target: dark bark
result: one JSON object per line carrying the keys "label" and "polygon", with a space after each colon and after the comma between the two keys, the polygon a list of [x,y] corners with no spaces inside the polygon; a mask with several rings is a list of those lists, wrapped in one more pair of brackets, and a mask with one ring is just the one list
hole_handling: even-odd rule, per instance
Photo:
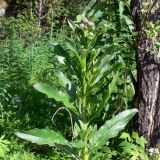
{"label": "dark bark", "polygon": [[[155,146],[159,144],[160,138],[160,60],[158,54],[158,48],[155,42],[159,40],[159,35],[152,34],[151,38],[146,31],[147,30],[152,33],[154,29],[151,27],[151,23],[157,25],[158,25],[160,19],[158,11],[160,6],[160,0],[158,0],[152,3],[150,0],[132,0],[132,10],[133,18],[138,35],[136,42],[136,49],[137,71],[137,76],[138,83],[136,103],[135,103],[139,110],[136,122],[136,128],[140,135],[142,135],[150,142],[149,146]],[[147,6],[144,5],[147,1],[149,5]]]}

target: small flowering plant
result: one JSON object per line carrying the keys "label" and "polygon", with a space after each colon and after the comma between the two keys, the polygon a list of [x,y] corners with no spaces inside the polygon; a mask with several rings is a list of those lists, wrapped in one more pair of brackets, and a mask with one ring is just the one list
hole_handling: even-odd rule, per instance
{"label": "small flowering plant", "polygon": [[150,148],[146,151],[148,151],[148,154],[150,158],[150,160],[160,160],[160,153],[158,148]]}
{"label": "small flowering plant", "polygon": [[16,135],[24,139],[40,145],[46,145],[56,147],[67,153],[72,155],[74,159],[83,160],[93,160],[104,159],[109,152],[112,156],[114,153],[110,151],[101,150],[107,146],[109,139],[116,137],[119,132],[124,129],[124,128],[137,111],[136,109],[127,110],[122,112],[108,120],[106,120],[102,126],[98,126],[94,121],[99,118],[109,102],[113,92],[116,92],[116,86],[119,75],[118,71],[116,72],[110,71],[110,64],[114,57],[114,56],[102,51],[101,48],[104,42],[102,38],[105,31],[104,26],[97,28],[95,23],[82,15],[83,16],[77,16],[77,21],[75,22],[69,21],[69,25],[73,31],[76,38],[69,38],[65,41],[65,45],[61,46],[60,44],[54,44],[54,50],[57,54],[58,59],[61,63],[66,65],[68,69],[68,73],[69,79],[64,73],[60,72],[56,73],[61,85],[61,89],[41,83],[34,84],[35,89],[45,94],[50,98],[55,99],[61,106],[67,110],[73,119],[73,137],[71,142],[60,133],[48,128],[44,129],[34,129],[24,132],[16,132]]}
{"label": "small flowering plant", "polygon": [[[129,133],[123,132],[120,137],[120,139],[124,139],[123,140],[119,145],[119,146],[121,150],[122,151],[120,151],[123,156],[124,157],[129,157],[126,159],[132,160],[149,160],[148,157],[147,152],[146,154],[145,146],[147,143],[147,141],[141,136],[140,138],[139,136],[136,132],[132,132],[131,136]],[[123,158],[125,159],[127,158]]]}

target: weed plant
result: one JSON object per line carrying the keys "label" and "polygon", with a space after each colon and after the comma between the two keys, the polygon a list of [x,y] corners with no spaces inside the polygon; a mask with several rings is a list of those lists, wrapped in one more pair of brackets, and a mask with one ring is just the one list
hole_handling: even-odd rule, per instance
{"label": "weed plant", "polygon": [[[81,159],[123,159],[132,158],[134,152],[138,156],[145,157],[144,145],[135,143],[135,137],[130,137],[131,141],[127,140],[122,136],[127,142],[117,148],[120,142],[118,137],[111,141],[110,138],[118,135],[112,133],[117,129],[112,126],[113,131],[107,139],[105,144],[96,147],[96,134],[101,139],[100,132],[104,122],[108,123],[113,121],[117,114],[121,111],[133,108],[132,100],[133,100],[135,85],[135,73],[134,47],[132,46],[134,39],[133,25],[129,15],[129,2],[116,2],[110,1],[98,3],[94,0],[91,0],[89,4],[85,8],[82,15],[77,16],[76,22],[68,21],[70,19],[75,19],[75,13],[83,10],[82,4],[72,1],[62,5],[58,6],[56,10],[47,10],[51,6],[45,6],[47,14],[44,16],[42,25],[38,26],[37,7],[34,11],[33,8],[27,9],[30,5],[29,1],[25,2],[17,1],[17,4],[22,4],[23,13],[17,15],[17,18],[1,18],[0,51],[0,109],[1,113],[0,124],[0,130],[1,134],[5,134],[7,139],[12,142],[16,138],[12,135],[15,129],[26,130],[37,127],[40,128],[48,127],[54,129],[54,131],[49,129],[43,130],[37,129],[22,133],[17,133],[20,137],[36,143],[47,144],[48,137],[55,142],[55,135],[62,135],[56,131],[60,131],[63,135],[61,140],[51,145],[60,148],[58,149],[51,149],[46,147],[49,151],[39,155],[31,153],[25,148],[28,147],[31,151],[35,146],[28,143],[20,145],[17,141],[13,144],[6,159],[19,159],[24,158],[24,160],[31,159],[71,159],[71,156]],[[42,139],[39,134],[46,135],[42,132],[54,133],[54,136],[50,136],[44,137],[43,142],[36,141],[27,137],[26,135],[37,136]],[[37,90],[50,96],[48,92],[53,91],[52,100],[34,90],[33,85],[38,82],[42,82],[34,86]],[[91,25],[96,24],[93,28],[84,21],[85,15],[89,21]],[[122,112],[125,113],[130,113],[131,116],[126,122],[131,118],[136,111]],[[72,155],[69,156],[64,153],[60,152],[60,149],[68,153]],[[100,105],[103,100],[105,104],[101,109]],[[63,93],[68,96],[68,100],[63,97]],[[54,96],[58,94],[62,92],[62,95]],[[57,63],[57,58],[61,63]],[[62,142],[66,142],[64,147]],[[69,22],[70,28],[68,26],[67,22]],[[88,3],[84,0],[84,4]],[[83,27],[87,25],[87,29]],[[36,148],[40,148],[36,144]],[[130,151],[126,149],[130,147]],[[96,68],[96,65],[101,68]]]}
{"label": "weed plant", "polygon": [[[54,115],[52,119],[54,119],[56,113],[63,109],[67,111],[71,120],[71,127],[73,136],[71,140],[65,139],[62,134],[48,128],[44,129],[34,129],[24,132],[16,132],[16,135],[24,139],[40,145],[44,145],[46,144],[53,147],[56,147],[69,154],[75,159],[87,160],[92,159],[107,159],[107,152],[102,152],[110,138],[116,137],[118,133],[122,130],[137,111],[136,109],[127,110],[122,112],[108,120],[101,126],[98,126],[92,121],[99,118],[102,112],[108,104],[111,96],[117,89],[116,85],[118,82],[118,77],[121,73],[117,70],[116,72],[111,69],[115,67],[116,58],[115,60],[116,54],[108,54],[111,52],[105,52],[101,46],[108,45],[103,42],[104,36],[108,29],[105,25],[105,22],[96,26],[94,22],[86,18],[85,15],[78,15],[76,23],[69,21],[70,28],[75,32],[75,39],[71,38],[66,39],[63,47],[58,44],[54,44],[54,51],[58,54],[58,58],[62,64],[66,65],[70,74],[70,79],[67,78],[64,73],[60,72],[56,74],[59,79],[61,85],[62,85],[60,89],[43,83],[34,84],[35,89],[45,94],[50,98],[54,99],[62,105]],[[112,66],[109,62],[113,62]]]}

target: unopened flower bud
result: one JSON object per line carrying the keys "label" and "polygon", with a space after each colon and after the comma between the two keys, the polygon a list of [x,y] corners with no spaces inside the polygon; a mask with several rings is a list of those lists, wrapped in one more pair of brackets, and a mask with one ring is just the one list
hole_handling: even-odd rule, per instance
{"label": "unopened flower bud", "polygon": [[89,34],[87,34],[91,37],[95,37],[94,36],[93,32],[89,32]]}
{"label": "unopened flower bud", "polygon": [[87,29],[88,28],[87,25],[84,25],[84,28]]}
{"label": "unopened flower bud", "polygon": [[95,26],[94,22],[88,22],[88,26],[93,27]]}
{"label": "unopened flower bud", "polygon": [[90,36],[89,35],[88,39],[91,40],[94,38]]}
{"label": "unopened flower bud", "polygon": [[81,21],[86,24],[88,24],[88,22],[89,22],[87,18],[83,18]]}
{"label": "unopened flower bud", "polygon": [[83,28],[84,30],[85,26],[82,22],[79,26],[81,27],[79,28]]}

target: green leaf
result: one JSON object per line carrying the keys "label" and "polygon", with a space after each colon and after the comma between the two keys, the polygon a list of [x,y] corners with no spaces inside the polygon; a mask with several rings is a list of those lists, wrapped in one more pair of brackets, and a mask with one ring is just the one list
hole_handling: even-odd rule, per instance
{"label": "green leaf", "polygon": [[97,160],[101,159],[104,155],[104,153],[98,153],[98,151],[94,157],[92,157],[92,160]]}
{"label": "green leaf", "polygon": [[55,144],[65,145],[70,146],[69,142],[59,133],[49,129],[50,128],[45,128],[47,129],[34,129],[24,132],[25,133],[19,132],[14,133],[19,137],[26,140],[31,142],[34,143],[41,145],[44,145],[55,146]]}
{"label": "green leaf", "polygon": [[34,88],[40,92],[45,94],[49,97],[47,98],[52,98],[59,102],[62,102],[67,108],[76,113],[77,113],[77,111],[73,104],[73,103],[70,102],[70,98],[68,94],[60,91],[57,91],[59,90],[55,88],[46,84],[38,83],[34,85]]}
{"label": "green leaf", "polygon": [[76,28],[76,27],[75,23],[73,21],[69,20],[68,19],[68,23],[70,27],[74,32]]}
{"label": "green leaf", "polygon": [[120,137],[122,139],[128,140],[130,143],[132,139],[131,138],[129,133],[123,132]]}
{"label": "green leaf", "polygon": [[124,2],[120,0],[119,3],[119,12],[120,18],[121,20],[123,15],[124,9]]}
{"label": "green leaf", "polygon": [[83,13],[85,16],[87,12],[90,11],[96,2],[96,0],[90,0],[90,2],[85,8],[83,12]]}
{"label": "green leaf", "polygon": [[74,100],[75,100],[76,96],[76,86],[62,73],[63,72],[59,72],[56,74],[59,79],[60,83],[64,86],[68,93],[70,97]]}
{"label": "green leaf", "polygon": [[77,53],[77,50],[75,44],[71,41],[67,41],[66,44],[67,46],[72,52]]}
{"label": "green leaf", "polygon": [[136,143],[143,147],[146,146],[144,145],[148,143],[147,142],[143,136],[139,137],[139,136],[137,132],[132,132],[132,136],[136,141]]}
{"label": "green leaf", "polygon": [[71,89],[71,85],[72,85],[70,80],[61,72],[59,72],[56,74],[60,81],[60,82],[65,88],[68,87],[69,91]]}
{"label": "green leaf", "polygon": [[134,27],[133,22],[130,17],[123,15],[123,18],[128,26],[128,27],[131,33],[132,31],[133,33]]}
{"label": "green leaf", "polygon": [[146,145],[148,143],[144,137],[140,137],[137,141],[136,139],[136,143],[143,147],[145,147],[145,143]]}
{"label": "green leaf", "polygon": [[115,91],[116,91],[116,85],[119,74],[118,71],[113,77],[112,81],[111,82],[108,87],[108,88],[105,92],[103,96],[103,99],[99,107],[97,107],[97,111],[96,112],[92,118],[93,119],[97,116],[106,105],[110,98],[112,93]]}
{"label": "green leaf", "polygon": [[85,18],[85,15],[83,14],[79,15],[77,15],[76,18],[76,22],[80,23],[83,18]]}
{"label": "green leaf", "polygon": [[57,144],[55,144],[55,147],[59,148],[60,150],[71,155],[75,158],[77,159],[78,157],[78,151],[74,148],[72,148],[69,146]]}
{"label": "green leaf", "polygon": [[116,137],[119,132],[126,126],[130,119],[134,116],[137,111],[137,109],[130,109],[132,110],[127,110],[120,113],[111,119],[105,122],[105,124],[99,128],[97,132],[94,134],[93,138],[90,139],[90,143],[95,147],[99,147],[105,145],[107,141],[111,138]]}
{"label": "green leaf", "polygon": [[139,139],[139,136],[137,132],[132,132],[132,137],[135,139]]}
{"label": "green leaf", "polygon": [[[108,64],[109,66],[109,64],[113,58],[113,56],[111,55],[106,55],[104,56],[99,58],[97,62],[95,63],[93,67],[95,68],[93,68],[95,72],[96,71],[97,71],[103,68],[104,66],[105,68]],[[99,54],[99,53],[98,52],[98,54]],[[108,67],[107,66],[107,68],[108,68]]]}
{"label": "green leaf", "polygon": [[70,142],[71,146],[74,148],[79,148],[80,149],[85,147],[85,143],[81,140],[76,140],[78,141],[74,141]]}
{"label": "green leaf", "polygon": [[108,89],[105,93],[103,97],[103,101],[101,105],[103,106],[101,107],[105,106],[111,96],[112,93],[116,91],[117,88],[116,87],[117,80],[119,76],[119,75],[118,71],[113,77],[113,78],[111,82],[108,87]]}
{"label": "green leaf", "polygon": [[97,130],[97,125],[93,125],[95,126],[89,126],[88,131],[88,139],[91,139],[93,137]]}
{"label": "green leaf", "polygon": [[119,144],[119,145],[123,150],[128,152],[129,153],[130,153],[134,150],[132,149],[136,147],[135,144],[129,143],[131,142],[124,141]]}
{"label": "green leaf", "polygon": [[47,129],[34,129],[24,132],[25,133],[19,132],[14,133],[19,137],[23,139],[31,142],[34,143],[41,145],[48,145],[53,147],[54,146],[60,149],[65,152],[70,154],[75,157],[77,157],[78,153],[63,136],[59,133],[49,129],[50,128],[45,128]]}
{"label": "green leaf", "polygon": [[104,12],[103,12],[100,10],[99,10],[94,14],[94,18],[98,19],[103,16]]}
{"label": "green leaf", "polygon": [[83,68],[83,66],[82,60],[78,53],[75,45],[74,42],[70,41],[67,41],[66,44],[68,48],[72,51],[77,59]]}
{"label": "green leaf", "polygon": [[9,148],[10,142],[8,140],[4,139],[5,137],[3,134],[0,138],[0,156],[1,158],[6,156],[7,152],[9,152]]}
{"label": "green leaf", "polygon": [[113,56],[109,55],[108,55],[104,56],[105,57],[99,59],[99,61],[98,61],[94,64],[93,69],[94,74],[91,81],[91,86],[95,86],[96,83],[100,81],[100,79],[104,77],[104,74],[108,69],[109,64],[113,58]]}
{"label": "green leaf", "polygon": [[78,124],[75,122],[74,127],[73,133],[73,137],[76,138],[78,137],[80,132],[81,132],[81,130]]}

